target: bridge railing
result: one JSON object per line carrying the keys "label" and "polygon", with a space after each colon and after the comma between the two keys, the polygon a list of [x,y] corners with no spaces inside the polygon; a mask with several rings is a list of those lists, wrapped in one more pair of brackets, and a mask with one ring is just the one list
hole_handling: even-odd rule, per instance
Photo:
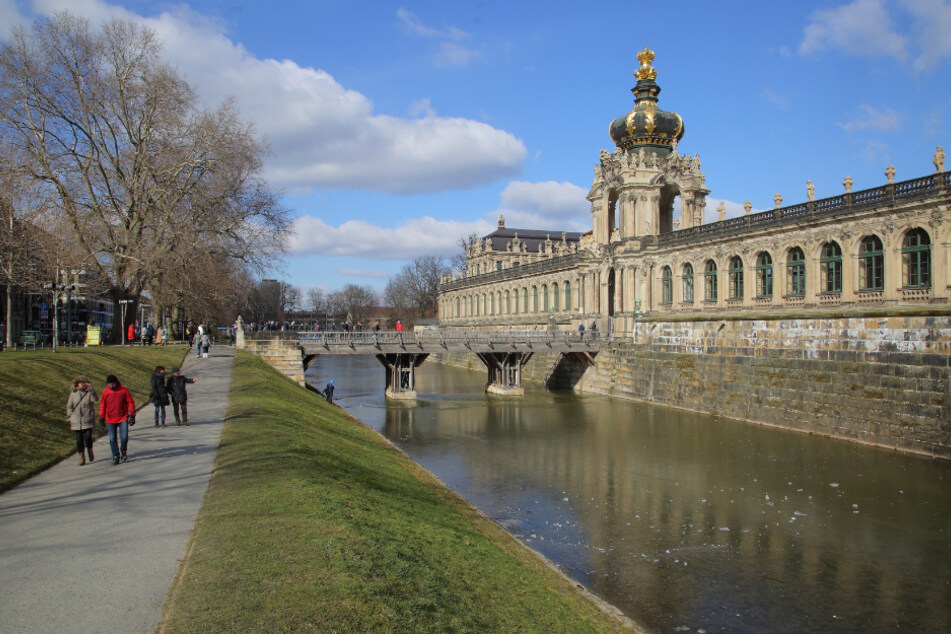
{"label": "bridge railing", "polygon": [[312,332],[301,332],[296,336],[299,343],[311,343],[326,346],[409,345],[439,346],[481,344],[501,345],[508,344],[534,344],[545,345],[555,343],[575,344],[588,343],[602,340],[599,331],[580,332],[565,330],[519,330],[497,331],[448,331],[399,333],[394,331],[362,332],[334,331]]}

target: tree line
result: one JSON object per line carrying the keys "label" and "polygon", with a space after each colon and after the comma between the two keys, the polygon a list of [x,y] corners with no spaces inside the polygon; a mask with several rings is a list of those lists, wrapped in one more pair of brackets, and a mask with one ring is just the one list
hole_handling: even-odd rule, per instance
{"label": "tree line", "polygon": [[210,321],[242,301],[240,297],[283,251],[291,217],[262,175],[263,159],[268,150],[230,100],[209,109],[199,104],[194,90],[176,70],[160,59],[161,44],[152,30],[117,18],[95,28],[86,20],[64,12],[13,31],[11,39],[0,47],[0,213],[0,266],[3,283],[30,292],[41,292],[41,282],[58,282],[63,272],[82,271],[115,301],[131,300],[132,316],[141,297],[149,297],[157,315],[170,315],[173,326],[187,318]]}
{"label": "tree line", "polygon": [[450,273],[450,265],[442,257],[426,255],[418,257],[390,278],[381,294],[368,285],[348,284],[337,290],[327,290],[317,287],[302,289],[285,281],[270,279],[260,281],[254,285],[238,311],[246,324],[264,324],[269,322],[302,321],[312,324],[317,321],[321,328],[338,328],[346,321],[351,328],[360,323],[369,330],[378,320],[382,329],[392,328],[398,319],[408,326],[418,319],[436,317],[438,312],[438,286],[441,278]]}

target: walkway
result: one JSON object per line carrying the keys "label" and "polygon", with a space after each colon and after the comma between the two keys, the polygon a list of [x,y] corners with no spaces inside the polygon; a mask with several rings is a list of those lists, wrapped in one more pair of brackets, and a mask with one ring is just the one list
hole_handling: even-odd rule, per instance
{"label": "walkway", "polygon": [[[159,622],[168,590],[176,574],[212,473],[230,388],[233,348],[213,347],[209,359],[196,360],[189,352],[182,372],[198,381],[189,387],[189,427],[176,427],[169,407],[170,428],[154,428],[151,405],[139,411],[138,423],[130,432],[128,463],[112,466],[107,438],[95,443],[96,462],[82,467],[71,457],[0,496],[0,578],[4,579],[0,600],[0,630],[7,632],[151,632]],[[122,379],[121,368],[115,372]]]}

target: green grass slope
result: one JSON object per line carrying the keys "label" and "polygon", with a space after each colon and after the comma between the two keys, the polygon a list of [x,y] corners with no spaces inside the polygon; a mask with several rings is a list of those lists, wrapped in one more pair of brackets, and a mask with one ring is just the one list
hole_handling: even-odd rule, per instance
{"label": "green grass slope", "polygon": [[56,354],[49,350],[25,351],[5,351],[0,354],[0,491],[5,490],[35,473],[55,463],[75,451],[75,438],[66,421],[65,408],[72,380],[76,375],[85,374],[100,394],[105,387],[105,377],[114,373],[130,390],[138,407],[144,404],[150,391],[150,378],[156,365],[163,365],[168,369],[182,362],[186,350],[181,346],[117,347],[60,349]]}
{"label": "green grass slope", "polygon": [[359,422],[275,372],[258,359],[239,352],[236,358],[228,411],[214,472],[178,582],[171,592],[160,632],[610,632],[623,630],[621,621],[602,612],[564,577]]}

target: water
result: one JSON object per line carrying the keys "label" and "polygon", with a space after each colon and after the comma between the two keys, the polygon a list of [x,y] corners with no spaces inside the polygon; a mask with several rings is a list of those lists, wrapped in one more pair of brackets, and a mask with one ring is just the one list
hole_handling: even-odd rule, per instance
{"label": "water", "polygon": [[320,357],[307,376],[320,387],[333,377],[340,405],[397,444],[413,458],[528,545],[545,555],[565,572],[639,622],[656,631],[773,632],[948,631],[951,618],[951,464],[833,440],[597,396],[549,392],[529,386],[521,399],[484,396],[485,375],[427,362],[417,370],[418,401],[414,404],[385,404],[383,367],[372,357]]}

